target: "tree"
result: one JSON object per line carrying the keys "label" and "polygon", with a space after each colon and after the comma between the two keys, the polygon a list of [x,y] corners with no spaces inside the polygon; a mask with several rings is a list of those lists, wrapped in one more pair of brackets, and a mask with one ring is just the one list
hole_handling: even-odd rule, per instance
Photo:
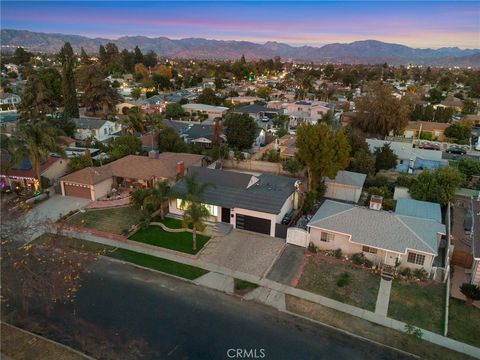
{"label": "tree", "polygon": [[127,111],[127,115],[125,119],[123,121],[127,127],[127,131],[130,133],[138,132],[140,133],[144,133],[145,131],[145,126],[144,119],[143,115],[138,107],[133,107]]}
{"label": "tree", "polygon": [[171,189],[168,181],[160,181],[155,183],[153,188],[149,189],[147,195],[144,199],[143,204],[146,209],[152,212],[157,211],[155,210],[160,209],[160,215],[161,219],[164,219],[165,205],[168,204],[168,201],[171,196]]}
{"label": "tree", "polygon": [[480,161],[474,159],[466,158],[461,158],[458,163],[458,168],[461,173],[468,177],[475,176],[473,175],[478,176],[480,173]]}
{"label": "tree", "polygon": [[141,89],[137,87],[136,87],[131,90],[131,95],[133,99],[138,100],[136,99],[140,98],[141,94]]}
{"label": "tree", "polygon": [[77,81],[79,88],[82,92],[81,99],[85,106],[86,107],[90,107],[94,115],[96,114],[98,110],[101,110],[104,115],[115,112],[115,105],[119,102],[120,97],[116,91],[112,89],[109,82],[105,80],[105,79],[101,65],[97,64],[93,64],[91,65],[84,65],[80,67],[77,73]]}
{"label": "tree", "polygon": [[55,106],[51,92],[47,88],[36,73],[31,73],[27,80],[27,82],[22,93],[21,102],[18,108],[19,116],[19,121],[38,121],[47,119],[47,115],[51,114],[55,110]]}
{"label": "tree", "polygon": [[166,127],[158,134],[158,147],[161,152],[187,152],[187,145],[181,137],[178,134],[174,128],[170,127]]}
{"label": "tree", "polygon": [[360,149],[355,154],[351,160],[350,164],[348,169],[351,171],[365,174],[370,175],[374,175],[376,171],[375,165],[376,159],[368,150]]}
{"label": "tree", "polygon": [[214,80],[215,89],[218,90],[225,88],[225,86],[222,79],[218,77],[217,76]]}
{"label": "tree", "polygon": [[173,86],[168,77],[165,76],[157,73],[154,73],[151,78],[155,85],[155,87],[156,87],[164,91],[172,88]]}
{"label": "tree", "polygon": [[432,105],[427,105],[424,109],[423,113],[422,118],[421,120],[428,121],[433,121],[435,113],[435,111]]}
{"label": "tree", "polygon": [[295,175],[304,168],[304,165],[296,158],[291,158],[282,162],[282,169],[286,171],[287,171],[293,175]]}
{"label": "tree", "polygon": [[134,65],[134,70],[136,77],[136,79],[139,80],[147,79],[149,76],[149,71],[147,67],[143,64],[142,63],[138,63]]}
{"label": "tree", "polygon": [[272,90],[270,87],[266,86],[261,86],[263,87],[258,88],[256,92],[256,95],[261,98],[268,100],[270,96]]}
{"label": "tree", "polygon": [[375,150],[375,168],[377,172],[383,169],[387,170],[395,167],[397,163],[397,157],[391,148],[389,143],[385,143],[382,147]]}
{"label": "tree", "polygon": [[463,101],[462,114],[475,114],[477,110],[477,104],[474,100],[470,99],[466,99]]}
{"label": "tree", "polygon": [[138,46],[136,46],[134,50],[134,64],[143,63],[144,63],[144,58],[143,54]]}
{"label": "tree", "polygon": [[79,118],[79,110],[78,106],[76,89],[75,80],[73,72],[75,60],[73,50],[69,42],[66,42],[62,48],[59,55],[60,60],[62,64],[62,88],[63,102],[64,112],[67,116],[75,118]]}
{"label": "tree", "polygon": [[68,165],[69,170],[73,172],[73,171],[77,171],[87,167],[92,166],[92,160],[90,156],[82,155],[77,155],[70,159]]}
{"label": "tree", "polygon": [[118,159],[128,155],[138,154],[142,148],[141,140],[133,135],[127,134],[129,135],[123,135],[114,139],[114,141],[109,152],[110,156],[114,159]]}
{"label": "tree", "polygon": [[196,182],[196,178],[195,174],[184,179],[186,190],[185,198],[181,202],[181,208],[184,208],[183,219],[184,227],[188,227],[191,226],[192,230],[192,248],[195,252],[197,248],[196,239],[197,231],[202,231],[206,226],[204,222],[211,214],[204,204],[202,204],[200,200],[202,195],[208,187],[213,185],[208,183],[204,183],[200,185]]}
{"label": "tree", "polygon": [[210,88],[205,88],[202,92],[198,97],[197,99],[197,103],[210,105],[217,106],[221,104],[221,99],[217,97],[214,90]]}
{"label": "tree", "polygon": [[470,138],[471,134],[471,128],[463,124],[454,123],[445,129],[444,134],[446,137],[454,139],[456,141],[468,140]]}
{"label": "tree", "polygon": [[334,116],[333,111],[329,110],[328,112],[322,114],[320,119],[319,120],[319,121],[324,123],[328,125],[328,126],[332,126],[333,125],[335,121],[335,117]]}
{"label": "tree", "polygon": [[393,96],[390,85],[379,82],[369,82],[365,89],[365,94],[355,100],[357,113],[353,121],[353,125],[366,133],[384,136],[388,135],[392,131],[399,133],[406,127],[409,117],[409,108],[406,102],[398,99]]}
{"label": "tree", "polygon": [[14,63],[18,65],[25,65],[29,63],[31,58],[34,55],[23,48],[21,47],[19,47],[15,49],[14,56]]}
{"label": "tree", "polygon": [[438,87],[437,89],[436,87],[429,90],[429,99],[432,104],[437,104],[441,102],[444,99],[442,91]]}
{"label": "tree", "polygon": [[38,76],[40,80],[43,84],[47,90],[51,97],[51,103],[52,107],[60,106],[62,102],[63,98],[62,81],[62,75],[54,68],[46,68],[38,71]]}
{"label": "tree", "polygon": [[256,136],[257,126],[256,122],[248,114],[244,114],[228,113],[225,119],[225,133],[229,146],[236,149],[242,150],[251,148]]}
{"label": "tree", "polygon": [[342,128],[336,131],[331,130],[325,123],[318,123],[314,125],[304,123],[298,127],[296,143],[298,148],[297,155],[298,159],[306,165],[307,169],[308,183],[308,187],[310,191],[315,191],[322,181],[324,176],[334,177],[338,171],[346,168],[349,161],[350,146]]}
{"label": "tree", "polygon": [[450,166],[440,168],[432,172],[425,170],[418,176],[417,181],[411,183],[410,192],[413,199],[425,201],[436,202],[444,205],[453,200],[456,189],[463,183],[464,179],[462,175],[457,169]]}
{"label": "tree", "polygon": [[165,111],[165,115],[166,117],[175,119],[186,115],[186,113],[181,105],[177,103],[168,103],[166,106]]}
{"label": "tree", "polygon": [[80,62],[83,65],[89,65],[91,64],[91,60],[87,53],[86,52],[83,47],[81,47]]}
{"label": "tree", "polygon": [[467,298],[466,303],[467,306],[471,306],[473,305],[473,301],[478,300],[480,300],[480,287],[474,284],[468,283],[464,283],[460,286],[460,290],[465,297]]}
{"label": "tree", "polygon": [[76,126],[75,122],[68,116],[63,113],[56,113],[55,115],[48,118],[48,122],[62,134],[67,136],[74,137]]}
{"label": "tree", "polygon": [[32,165],[34,172],[39,183],[38,185],[41,190],[42,187],[40,174],[41,168],[41,163],[47,160],[50,153],[54,152],[65,157],[64,151],[57,143],[58,131],[46,121],[38,121],[20,124],[18,131],[18,135],[23,145],[19,150],[20,152],[28,157]]}

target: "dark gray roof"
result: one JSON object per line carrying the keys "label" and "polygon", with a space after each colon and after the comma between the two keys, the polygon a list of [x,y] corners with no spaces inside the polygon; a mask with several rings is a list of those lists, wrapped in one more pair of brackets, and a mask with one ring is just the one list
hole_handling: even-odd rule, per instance
{"label": "dark gray roof", "polygon": [[271,112],[278,113],[278,110],[265,107],[265,106],[257,104],[250,104],[252,105],[241,106],[235,109],[235,112],[240,113],[256,114],[260,112]]}
{"label": "dark gray roof", "polygon": [[445,225],[431,219],[400,215],[385,211],[380,211],[330,200],[326,200],[309,222],[308,226],[325,229],[351,235],[350,241],[403,254],[409,249],[421,251],[437,255],[437,233],[445,234]]}
{"label": "dark gray roof", "polygon": [[[294,191],[294,184],[296,179],[287,177],[264,174],[257,177],[249,174],[213,169],[194,167],[188,168],[188,175],[192,175],[196,177],[198,183],[208,183],[213,185],[207,187],[201,197],[201,201],[208,204],[229,208],[240,208],[273,214],[278,214],[286,201]],[[180,197],[186,192],[185,182],[183,180],[178,182],[173,186],[172,190]]]}
{"label": "dark gray roof", "polygon": [[213,125],[207,124],[197,124],[180,122],[167,119],[163,120],[163,125],[174,128],[179,135],[189,140],[192,140],[200,138],[206,138],[211,140],[213,133]]}
{"label": "dark gray roof", "polygon": [[95,118],[82,117],[80,118],[76,118],[72,120],[75,122],[76,128],[81,129],[98,129],[106,123],[108,121],[103,119]]}

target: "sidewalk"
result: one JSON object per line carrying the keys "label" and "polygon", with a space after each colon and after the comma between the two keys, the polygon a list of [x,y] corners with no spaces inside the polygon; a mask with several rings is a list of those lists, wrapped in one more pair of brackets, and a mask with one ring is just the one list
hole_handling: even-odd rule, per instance
{"label": "sidewalk", "polygon": [[[257,284],[262,288],[252,295],[254,299],[275,307],[280,310],[285,307],[285,295],[290,295],[346,313],[363,319],[401,332],[405,332],[406,323],[389,318],[381,313],[376,313],[350,305],[316,294],[292,287],[288,285],[284,285],[266,278],[232,270],[221,266],[167,252],[157,247],[130,241],[122,242],[85,233],[78,233],[64,228],[63,234],[69,236],[141,253],[185,264],[202,268],[211,272],[223,275],[221,280],[227,283],[226,277],[235,278]],[[480,349],[475,347],[429,331],[422,329],[423,335],[422,339],[443,347],[480,359]],[[211,276],[205,278],[211,280]]]}
{"label": "sidewalk", "polygon": [[375,309],[375,313],[379,315],[387,316],[390,298],[391,287],[392,285],[392,280],[386,280],[382,278],[381,277],[379,290],[378,292],[376,305]]}

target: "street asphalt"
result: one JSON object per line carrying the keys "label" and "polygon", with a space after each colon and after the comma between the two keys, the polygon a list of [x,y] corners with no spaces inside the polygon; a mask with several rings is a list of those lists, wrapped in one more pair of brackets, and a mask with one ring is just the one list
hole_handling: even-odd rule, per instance
{"label": "street asphalt", "polygon": [[407,359],[404,354],[388,348],[350,336],[342,332],[283,313],[269,307],[201,287],[174,278],[105,259],[101,259],[94,266],[94,271],[89,274],[79,292],[75,305],[77,315],[99,326],[114,329],[119,333],[132,334],[144,339],[155,349],[158,359],[233,359],[246,358],[271,359]]}

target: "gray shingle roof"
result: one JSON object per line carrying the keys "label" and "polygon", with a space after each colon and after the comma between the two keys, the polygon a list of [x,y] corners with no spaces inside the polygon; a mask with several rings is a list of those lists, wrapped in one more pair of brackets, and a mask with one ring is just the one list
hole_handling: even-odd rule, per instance
{"label": "gray shingle roof", "polygon": [[338,171],[334,180],[326,178],[327,183],[328,182],[333,182],[346,185],[358,187],[362,188],[364,184],[366,179],[366,175],[364,174],[354,172],[346,171]]}
{"label": "gray shingle roof", "polygon": [[102,126],[108,121],[106,120],[105,120],[97,118],[92,118],[82,117],[80,118],[76,118],[72,120],[76,123],[75,124],[77,129],[98,129]]}
{"label": "gray shingle roof", "polygon": [[401,215],[414,217],[434,220],[440,223],[442,222],[440,204],[434,203],[405,198],[401,198],[397,200],[395,211],[396,215]]}
{"label": "gray shingle roof", "polygon": [[357,243],[405,254],[408,248],[437,255],[437,233],[445,234],[445,226],[437,221],[430,219],[398,215],[390,212],[373,210],[363,207],[326,200],[311,220],[307,226],[321,228],[351,235],[351,241]]}
{"label": "gray shingle roof", "polygon": [[[296,179],[286,177],[263,174],[257,177],[247,174],[215,169],[201,168],[188,168],[188,175],[196,174],[197,183],[210,183],[212,186],[207,187],[201,197],[202,202],[213,205],[229,208],[235,207],[262,212],[273,214],[278,214],[287,199],[293,192]],[[172,190],[180,197],[186,192],[185,181],[179,181],[173,186]],[[254,184],[247,187],[250,183]]]}

